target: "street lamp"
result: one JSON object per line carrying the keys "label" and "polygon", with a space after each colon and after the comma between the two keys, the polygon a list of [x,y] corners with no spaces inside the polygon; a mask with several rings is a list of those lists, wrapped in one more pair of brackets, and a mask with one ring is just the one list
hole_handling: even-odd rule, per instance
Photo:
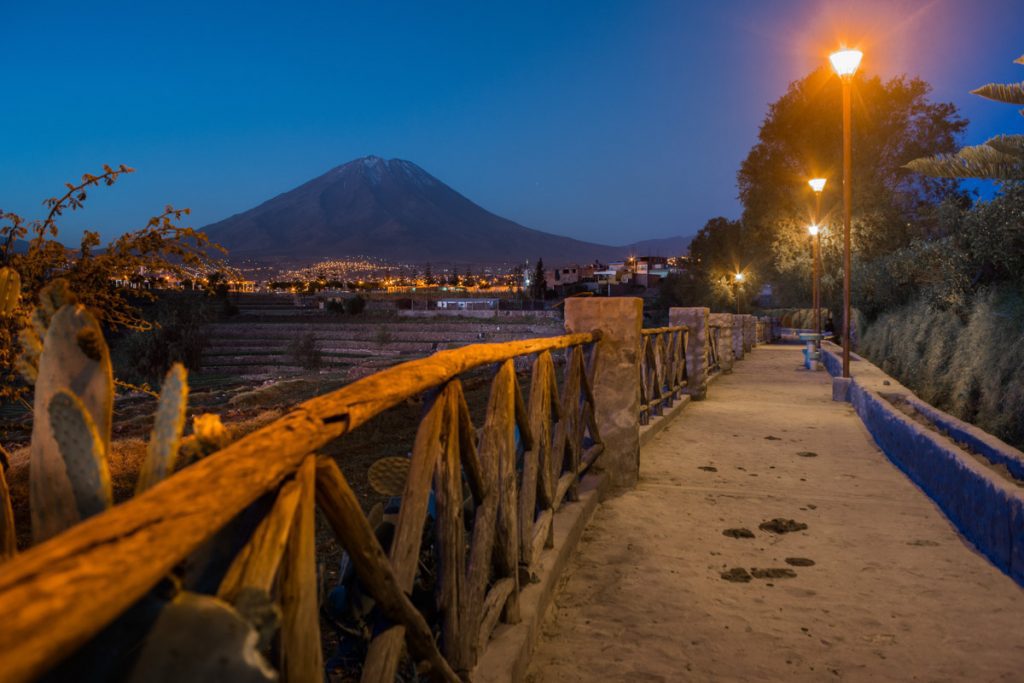
{"label": "street lamp", "polygon": [[733,277],[733,289],[736,309],[736,313],[740,314],[740,301],[738,297],[738,288],[743,282],[745,278],[744,274],[741,272],[736,272]]}
{"label": "street lamp", "polygon": [[830,55],[830,60],[842,83],[843,130],[843,192],[844,214],[844,254],[843,258],[844,280],[843,303],[844,307],[843,328],[843,378],[849,378],[851,317],[851,230],[852,178],[851,87],[852,79],[861,61],[863,52],[853,49],[843,49]]}
{"label": "street lamp", "polygon": [[814,271],[812,283],[812,304],[814,308],[815,331],[820,337],[822,330],[821,322],[820,271],[820,248],[819,227],[821,220],[821,196],[827,182],[826,178],[813,178],[807,182],[815,193],[816,203],[814,222],[808,229],[813,239],[812,250],[812,256],[814,263]]}

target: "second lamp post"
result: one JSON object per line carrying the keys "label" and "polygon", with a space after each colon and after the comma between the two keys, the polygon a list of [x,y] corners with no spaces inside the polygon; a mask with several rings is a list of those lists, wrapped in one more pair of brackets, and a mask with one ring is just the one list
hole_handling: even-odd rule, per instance
{"label": "second lamp post", "polygon": [[815,178],[807,181],[815,193],[816,205],[813,224],[808,229],[812,239],[812,255],[813,265],[812,288],[812,304],[814,311],[815,332],[820,336],[822,332],[821,315],[820,276],[821,269],[820,256],[821,196],[827,181],[825,178]]}

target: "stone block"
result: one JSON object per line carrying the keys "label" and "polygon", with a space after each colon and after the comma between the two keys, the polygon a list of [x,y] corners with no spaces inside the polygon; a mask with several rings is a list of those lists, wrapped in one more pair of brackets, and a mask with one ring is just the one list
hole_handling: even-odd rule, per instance
{"label": "stone block", "polygon": [[732,334],[733,354],[734,360],[742,360],[745,354],[744,341],[744,336],[743,332],[744,324],[743,316],[736,314],[729,314],[732,322]]}
{"label": "stone block", "polygon": [[597,423],[606,448],[598,462],[606,474],[613,490],[631,487],[638,481],[639,459],[640,353],[643,303],[641,299],[632,297],[593,298],[569,298],[565,300],[565,327],[567,332],[576,333],[600,330],[602,334],[594,373],[593,386]]}
{"label": "stone block", "polygon": [[708,373],[708,354],[709,350],[708,325],[710,310],[704,307],[685,308],[679,307],[674,307],[669,310],[670,326],[686,325],[688,329],[686,353],[687,379],[688,385],[685,392],[694,400],[702,400],[706,397]]}
{"label": "stone block", "polygon": [[723,373],[731,373],[734,360],[734,353],[732,336],[733,330],[733,315],[726,313],[713,313],[709,315],[709,324],[713,327],[712,331],[717,334],[717,344],[720,366]]}
{"label": "stone block", "polygon": [[832,400],[839,402],[850,402],[850,394],[852,379],[847,377],[835,376],[832,383]]}

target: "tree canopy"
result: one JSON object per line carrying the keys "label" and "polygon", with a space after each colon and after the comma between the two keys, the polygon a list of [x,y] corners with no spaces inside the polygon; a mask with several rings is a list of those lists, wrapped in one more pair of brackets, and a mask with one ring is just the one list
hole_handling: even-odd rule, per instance
{"label": "tree canopy", "polygon": [[[743,234],[756,258],[755,271],[764,279],[773,281],[783,299],[799,296],[803,301],[809,288],[811,255],[807,226],[815,220],[815,197],[807,182],[812,177],[828,178],[821,202],[822,256],[826,264],[823,288],[825,296],[835,292],[842,279],[840,260],[842,225],[842,122],[840,81],[824,67],[791,84],[785,95],[771,105],[756,142],[738,172],[739,196],[743,204]],[[934,211],[937,203],[957,190],[956,181],[913,174],[904,167],[912,158],[952,152],[967,124],[953,104],[929,101],[930,85],[918,78],[899,77],[887,80],[862,75],[854,78],[852,124],[853,148],[853,248],[857,259],[870,259],[906,246],[915,239],[934,234],[940,226]]]}
{"label": "tree canopy", "polygon": [[[1024,180],[1024,135],[1000,135],[990,139],[981,145],[965,147],[955,154],[943,154],[915,159],[906,165],[908,169],[927,176],[953,178],[976,178],[1013,181]],[[971,93],[994,101],[1016,105],[1024,105],[1024,82],[1008,84],[990,83],[975,89]],[[1024,55],[1015,60],[1016,64],[1024,65]],[[1024,108],[1019,112],[1024,116]]]}

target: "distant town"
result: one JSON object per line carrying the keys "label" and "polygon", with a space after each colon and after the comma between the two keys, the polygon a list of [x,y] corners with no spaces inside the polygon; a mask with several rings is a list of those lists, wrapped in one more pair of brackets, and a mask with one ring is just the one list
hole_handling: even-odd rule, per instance
{"label": "distant town", "polygon": [[[250,293],[286,293],[302,295],[321,295],[324,301],[350,293],[360,293],[385,298],[391,294],[437,299],[457,297],[498,299],[525,296],[535,299],[557,299],[586,293],[609,296],[656,294],[660,283],[671,275],[684,273],[692,261],[687,255],[671,256],[631,256],[611,262],[567,263],[550,267],[541,260],[501,266],[475,267],[471,264],[440,263],[408,264],[361,256],[325,260],[306,267],[285,269],[255,262],[244,262],[230,271],[193,272],[193,278],[176,278],[166,273],[138,273],[117,283],[123,286],[152,289],[194,289],[220,286],[229,292]],[[436,308],[446,308],[440,300]]]}

